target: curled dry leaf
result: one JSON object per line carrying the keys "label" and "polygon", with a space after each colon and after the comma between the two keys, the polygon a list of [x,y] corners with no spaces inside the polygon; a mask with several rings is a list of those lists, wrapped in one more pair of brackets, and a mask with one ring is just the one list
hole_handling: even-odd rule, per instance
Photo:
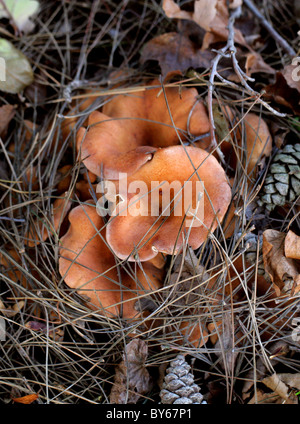
{"label": "curled dry leaf", "polygon": [[184,141],[187,135],[187,129],[192,136],[198,136],[209,132],[210,127],[208,118],[204,104],[197,99],[197,90],[193,88],[189,89],[183,88],[179,91],[177,87],[165,87],[165,97],[160,82],[156,80],[145,86],[143,91],[131,94],[118,95],[104,105],[101,112],[95,111],[90,114],[88,120],[88,128],[81,127],[77,134],[77,149],[86,168],[96,175],[112,180],[119,179],[119,173],[126,173],[130,175],[139,169],[143,165],[152,159],[152,155],[158,148],[170,146],[180,143],[178,132]]}
{"label": "curled dry leaf", "polygon": [[279,374],[275,373],[270,376],[263,379],[262,381],[266,386],[272,390],[279,396],[286,401],[290,401],[293,403],[297,402],[297,398],[295,394],[291,392],[290,388],[287,386],[294,386],[295,384],[299,384],[299,374]]}
{"label": "curled dry leaf", "polygon": [[284,244],[284,248],[285,256],[288,258],[300,260],[300,237],[296,235],[293,231],[289,230],[285,238]]}
{"label": "curled dry leaf", "polygon": [[285,240],[286,234],[276,230],[264,230],[263,237],[263,254],[264,266],[272,281],[275,285],[274,287],[278,295],[293,292],[298,292],[300,287],[299,263],[295,260],[285,256]]}
{"label": "curled dry leaf", "polygon": [[148,344],[140,339],[132,339],[126,346],[121,363],[117,366],[114,378],[114,383],[110,395],[110,404],[135,404],[141,396],[149,392],[153,388],[153,383],[145,364],[148,354]]}

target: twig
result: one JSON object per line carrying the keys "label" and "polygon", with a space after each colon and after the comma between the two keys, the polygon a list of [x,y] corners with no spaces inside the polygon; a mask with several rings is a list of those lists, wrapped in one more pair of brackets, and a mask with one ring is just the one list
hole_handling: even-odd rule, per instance
{"label": "twig", "polygon": [[285,39],[281,37],[278,33],[267,20],[260,12],[251,0],[244,0],[245,5],[249,8],[254,15],[259,19],[261,23],[267,30],[281,47],[291,56],[296,56],[296,53],[293,48],[289,45]]}
{"label": "twig", "polygon": [[221,59],[225,57],[230,57],[232,61],[232,65],[241,85],[244,87],[246,93],[254,97],[256,102],[258,102],[278,117],[285,117],[286,115],[275,110],[267,103],[261,99],[262,93],[258,93],[250,87],[247,81],[256,81],[250,77],[240,68],[236,55],[237,51],[234,42],[234,26],[235,20],[241,15],[241,8],[239,5],[231,14],[228,21],[228,39],[226,45],[221,49],[216,51],[216,55],[212,62],[211,71],[209,80],[207,102],[210,124],[211,145],[217,152],[222,162],[224,162],[224,158],[222,153],[219,148],[215,135],[215,128],[213,112],[213,93],[215,82],[215,78],[218,77],[224,84],[233,88],[237,88],[236,84],[222,77],[218,72],[218,65]]}

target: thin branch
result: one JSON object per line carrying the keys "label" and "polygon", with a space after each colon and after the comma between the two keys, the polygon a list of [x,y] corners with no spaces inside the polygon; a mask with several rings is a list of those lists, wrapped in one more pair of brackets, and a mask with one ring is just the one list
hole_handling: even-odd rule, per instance
{"label": "thin branch", "polygon": [[249,8],[254,15],[258,18],[260,22],[270,34],[283,49],[288,54],[291,56],[296,56],[296,52],[294,50],[280,34],[275,30],[269,22],[261,13],[253,3],[251,0],[244,0],[245,5]]}
{"label": "thin branch", "polygon": [[207,102],[210,124],[211,145],[217,152],[222,162],[224,163],[224,158],[222,153],[219,148],[215,135],[215,128],[213,112],[213,92],[215,84],[215,78],[218,77],[224,84],[233,88],[237,88],[237,85],[220,76],[218,72],[218,67],[220,60],[224,57],[231,57],[233,68],[238,78],[240,83],[244,88],[246,93],[252,96],[255,100],[257,102],[261,104],[275,115],[279,117],[285,117],[286,115],[275,110],[267,103],[261,99],[262,93],[258,93],[250,87],[247,81],[256,81],[250,77],[241,69],[236,56],[237,50],[234,43],[234,26],[235,20],[241,15],[241,8],[239,5],[231,14],[228,21],[228,39],[226,45],[221,49],[216,51],[216,55],[212,62],[211,71],[209,80]]}

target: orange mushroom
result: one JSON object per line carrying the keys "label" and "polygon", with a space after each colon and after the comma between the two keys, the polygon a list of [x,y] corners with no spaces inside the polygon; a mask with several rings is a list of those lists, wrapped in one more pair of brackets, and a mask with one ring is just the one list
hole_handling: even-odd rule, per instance
{"label": "orange mushroom", "polygon": [[133,173],[152,158],[152,154],[160,147],[165,147],[181,143],[177,134],[185,141],[188,132],[194,136],[198,136],[207,133],[210,127],[208,117],[203,103],[197,100],[197,90],[193,88],[188,89],[184,88],[180,90],[174,86],[165,88],[166,99],[160,85],[157,80],[148,85],[144,91],[129,95],[119,95],[113,98],[103,106],[102,112],[95,111],[90,114],[87,128],[81,127],[77,134],[77,149],[80,153],[81,158],[88,169],[96,175],[109,179],[118,179],[120,172]]}
{"label": "orange mushroom", "polygon": [[[119,181],[117,185],[118,194],[114,197],[122,200],[115,207],[108,223],[106,238],[112,249],[119,258],[134,261],[137,255],[142,262],[153,259],[159,251],[169,255],[179,251],[186,240],[192,249],[197,249],[206,239],[209,233],[214,231],[226,212],[231,199],[231,190],[224,171],[216,158],[199,148],[188,146],[172,146],[156,150],[152,159],[132,175]],[[111,200],[109,190],[106,197]]]}
{"label": "orange mushroom", "polygon": [[158,268],[154,263],[144,263],[142,268],[137,266],[132,270],[125,270],[124,266],[118,266],[114,255],[109,248],[105,239],[106,230],[104,220],[97,212],[95,205],[91,202],[75,207],[69,214],[70,227],[67,232],[61,239],[61,246],[59,264],[59,272],[68,286],[77,290],[78,294],[88,297],[87,304],[92,310],[97,310],[102,314],[109,317],[119,316],[128,319],[133,318],[139,315],[134,306],[138,297],[159,288],[163,272],[162,267]]}

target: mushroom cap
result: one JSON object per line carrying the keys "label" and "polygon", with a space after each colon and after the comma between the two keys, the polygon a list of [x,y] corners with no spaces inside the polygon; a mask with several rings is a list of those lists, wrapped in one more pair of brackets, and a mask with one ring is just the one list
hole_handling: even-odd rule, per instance
{"label": "mushroom cap", "polygon": [[173,126],[173,122],[184,140],[187,128],[192,135],[197,136],[209,132],[209,120],[203,103],[197,100],[197,90],[193,88],[179,90],[175,87],[169,87],[165,88],[166,99],[160,85],[156,79],[143,91],[134,94],[118,95],[103,106],[102,112],[94,111],[89,116],[87,129],[81,127],[77,134],[77,149],[80,153],[81,158],[88,169],[96,175],[109,179],[118,179],[119,172],[126,172],[130,175],[151,159],[157,148],[171,146],[179,143],[179,138]]}
{"label": "mushroom cap", "polygon": [[124,318],[132,318],[138,315],[137,311],[134,306],[138,296],[149,292],[160,287],[163,270],[157,268],[151,263],[145,263],[143,268],[137,267],[126,272],[123,266],[118,269],[115,257],[107,245],[105,238],[105,224],[102,217],[98,215],[95,205],[89,204],[77,206],[69,213],[70,226],[67,232],[61,239],[61,244],[59,264],[59,272],[68,286],[77,290],[78,294],[88,297],[87,305],[93,309],[98,310],[101,314],[112,317],[117,316]]}
{"label": "mushroom cap", "polygon": [[[107,226],[106,238],[112,249],[119,258],[134,261],[138,255],[139,261],[147,261],[155,257],[158,252],[169,254],[177,253],[186,242],[194,249],[199,248],[210,232],[214,231],[226,212],[231,199],[231,189],[227,181],[226,174],[216,158],[199,148],[194,147],[172,146],[166,148],[158,149],[153,156],[152,160],[147,163],[134,174],[128,177],[125,184],[123,179],[118,182],[118,188],[120,196],[123,200],[117,204]],[[140,194],[133,191],[137,186]],[[162,182],[161,189],[157,188]],[[170,194],[168,199],[168,189]]]}

